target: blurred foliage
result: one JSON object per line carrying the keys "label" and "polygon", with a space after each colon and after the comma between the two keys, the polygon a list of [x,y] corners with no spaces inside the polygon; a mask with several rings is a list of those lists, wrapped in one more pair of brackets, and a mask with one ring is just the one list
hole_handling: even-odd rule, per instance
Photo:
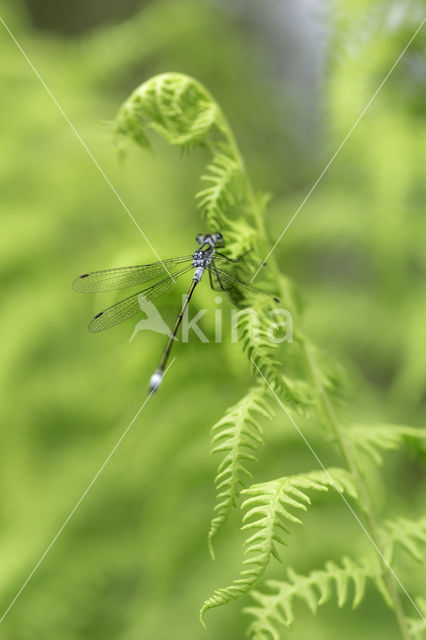
{"label": "blurred foliage", "polygon": [[[146,384],[163,344],[162,336],[139,333],[131,343],[132,322],[97,337],[86,332],[86,320],[114,297],[79,298],[71,291],[71,279],[84,270],[152,261],[153,254],[6,31],[1,27],[1,179],[0,264],[2,286],[0,396],[2,423],[1,471],[1,604],[4,611],[145,399]],[[201,224],[193,199],[206,158],[199,152],[183,158],[156,139],[154,159],[133,149],[125,165],[118,164],[108,125],[123,100],[140,81],[165,70],[178,70],[200,78],[220,102],[233,125],[257,187],[274,191],[267,221],[271,238],[277,238],[419,24],[425,3],[338,0],[332,13],[317,17],[330,25],[331,34],[322,88],[321,128],[317,145],[302,163],[290,122],[281,123],[282,103],[262,72],[268,65],[267,42],[255,41],[253,28],[211,2],[158,0],[116,25],[101,25],[71,39],[34,29],[22,3],[3,2],[2,16],[162,258],[190,252]],[[216,543],[221,562],[211,563],[206,537],[214,498],[214,461],[208,457],[210,427],[239,399],[251,378],[237,344],[214,344],[213,299],[206,285],[194,299],[194,314],[204,306],[210,310],[203,327],[211,342],[176,345],[176,360],[159,393],[147,406],[2,623],[0,637],[10,640],[65,638],[181,639],[211,638],[227,640],[244,637],[246,621],[237,604],[211,614],[207,635],[198,622],[199,600],[224,581],[223,567],[229,567],[229,580],[239,571],[241,536],[233,526]],[[424,281],[425,273],[425,34],[422,30],[276,249],[282,269],[294,278],[305,309],[304,329],[332,356],[338,356],[352,374],[354,397],[347,409],[352,422],[396,422],[418,426],[424,424],[426,374]],[[360,552],[369,546],[337,499],[316,500],[291,542],[291,564],[300,574],[323,566],[333,552],[336,562],[347,552],[347,539]],[[398,638],[397,631],[385,605],[373,591],[356,612],[325,604],[317,618],[298,614],[290,637],[334,640],[341,637]],[[421,457],[416,454],[387,452],[383,482],[372,465],[369,472],[376,514],[421,515],[423,504]],[[256,482],[312,468],[311,454],[280,410],[266,427]],[[304,433],[325,464],[334,465],[336,455],[322,432],[300,419]],[[413,569],[400,552],[401,579],[411,594],[420,592],[423,571]],[[164,299],[165,319],[173,319],[180,294],[174,291]],[[271,572],[274,578],[286,578],[278,562]],[[403,606],[415,622],[415,612],[405,600]]]}

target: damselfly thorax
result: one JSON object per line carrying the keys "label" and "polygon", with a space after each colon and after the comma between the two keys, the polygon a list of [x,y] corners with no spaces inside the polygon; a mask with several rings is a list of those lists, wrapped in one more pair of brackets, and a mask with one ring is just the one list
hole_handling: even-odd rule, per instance
{"label": "damselfly thorax", "polygon": [[203,247],[207,245],[207,249],[200,248],[193,253],[193,267],[196,267],[193,278],[199,282],[204,273],[205,269],[209,267],[213,259],[215,253],[215,249],[218,244],[222,243],[223,247],[223,239],[220,233],[208,234],[206,235],[200,234],[196,236],[196,241]]}
{"label": "damselfly thorax", "polygon": [[149,389],[152,394],[161,382],[171,349],[183,317],[196,287],[207,270],[211,288],[226,294],[236,306],[243,306],[243,302],[247,300],[247,295],[252,294],[277,302],[278,300],[228,272],[225,268],[232,268],[233,264],[240,262],[241,258],[233,259],[218,251],[224,246],[222,234],[217,232],[212,234],[200,234],[195,237],[199,246],[192,255],[169,259],[149,264],[115,268],[85,273],[74,280],[73,287],[77,292],[90,293],[118,290],[131,287],[154,280],[153,284],[112,305],[95,316],[89,324],[89,331],[96,333],[107,329],[126,320],[142,310],[168,290],[180,276],[193,271],[191,284],[164,350],[158,366],[151,378]]}

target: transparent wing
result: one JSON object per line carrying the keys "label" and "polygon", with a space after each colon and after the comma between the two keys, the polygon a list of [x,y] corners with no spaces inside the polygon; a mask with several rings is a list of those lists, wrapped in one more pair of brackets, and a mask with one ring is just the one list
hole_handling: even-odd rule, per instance
{"label": "transparent wing", "polygon": [[[175,283],[171,277],[167,277],[159,282],[120,301],[94,316],[88,327],[90,332],[94,333],[103,331],[120,323],[126,320],[142,310],[148,304],[154,301],[169,289]],[[192,264],[174,273],[175,279],[193,269]]]}
{"label": "transparent wing", "polygon": [[115,268],[91,272],[82,275],[75,279],[73,283],[74,290],[84,293],[90,293],[110,291],[129,287],[162,277],[173,275],[186,263],[192,263],[192,255],[175,258],[167,259],[163,261],[149,264]]}
{"label": "transparent wing", "polygon": [[268,293],[261,290],[244,281],[241,280],[231,275],[220,268],[214,262],[209,266],[210,282],[213,289],[218,291],[222,291],[227,294],[236,306],[241,307],[243,302],[249,295],[261,298],[266,302],[268,301],[279,302],[279,300]]}

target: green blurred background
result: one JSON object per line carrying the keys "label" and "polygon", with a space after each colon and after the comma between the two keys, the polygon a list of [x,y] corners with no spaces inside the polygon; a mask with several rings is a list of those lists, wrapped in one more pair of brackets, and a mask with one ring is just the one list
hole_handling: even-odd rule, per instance
{"label": "green blurred background", "polygon": [[[192,252],[195,235],[204,229],[193,200],[206,158],[200,151],[183,158],[156,138],[154,158],[133,148],[124,164],[117,160],[109,123],[134,87],[158,72],[179,71],[195,76],[210,89],[230,119],[256,187],[274,193],[266,219],[272,241],[279,235],[421,21],[426,9],[424,2],[375,2],[371,0],[230,2],[190,0],[58,2],[2,0],[1,15],[162,258]],[[135,323],[130,321],[104,334],[89,335],[86,321],[115,297],[76,295],[71,288],[73,278],[84,271],[156,260],[152,252],[4,27],[0,25],[1,113],[0,197],[1,343],[0,366],[1,447],[0,572],[1,615],[146,397],[147,382],[163,345],[164,336],[141,332],[129,343]],[[149,403],[1,625],[0,638],[8,640],[50,639],[199,640],[236,640],[244,637],[246,622],[239,602],[209,614],[207,633],[198,624],[198,607],[216,586],[224,585],[239,572],[241,536],[236,516],[218,539],[215,564],[208,557],[206,538],[214,497],[215,460],[208,456],[211,425],[242,396],[252,378],[237,344],[214,344],[213,299],[205,284],[194,299],[194,313],[205,306],[210,312],[201,325],[211,342],[177,344],[175,361],[160,392]],[[426,371],[425,336],[426,316],[425,271],[426,32],[423,28],[275,251],[284,272],[293,279],[304,307],[303,327],[313,340],[344,364],[352,381],[352,397],[346,410],[351,421],[377,420],[424,426]],[[306,526],[295,531],[284,561],[302,572],[368,545],[337,498],[327,498],[306,516]],[[327,604],[314,619],[301,605],[294,628],[282,637],[323,640],[367,638],[398,638],[394,620],[374,592],[356,612]],[[416,516],[424,505],[419,460],[391,452],[381,478],[374,476],[376,513]],[[266,443],[254,478],[260,480],[315,468],[314,459],[281,412],[266,430]],[[323,433],[307,421],[302,427],[325,464],[337,462]],[[420,590],[421,574],[401,558],[401,580],[416,593]],[[176,312],[180,291],[168,292],[161,307],[170,322]],[[284,568],[276,564],[269,575],[282,576]]]}

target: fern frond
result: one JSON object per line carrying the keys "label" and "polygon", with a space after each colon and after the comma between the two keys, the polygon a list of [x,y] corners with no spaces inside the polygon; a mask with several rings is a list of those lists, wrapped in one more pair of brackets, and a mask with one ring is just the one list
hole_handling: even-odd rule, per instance
{"label": "fern frond", "polygon": [[414,441],[426,441],[426,429],[398,425],[386,424],[379,424],[375,425],[355,425],[347,431],[347,437],[357,451],[363,453],[378,465],[383,463],[382,451],[397,450],[402,444]]}
{"label": "fern frond", "polygon": [[212,427],[212,446],[211,453],[225,454],[218,467],[215,481],[217,502],[214,509],[216,514],[211,522],[208,537],[210,553],[214,558],[213,540],[227,519],[236,502],[241,490],[245,486],[244,477],[252,475],[247,468],[247,463],[256,461],[256,451],[263,442],[263,431],[258,421],[259,414],[272,419],[273,414],[266,401],[264,387],[257,386],[250,389],[246,396],[227,411],[224,417]]}
{"label": "fern frond", "polygon": [[248,636],[254,640],[279,640],[280,636],[279,631],[280,626],[290,627],[294,619],[293,601],[297,599],[304,601],[314,615],[318,607],[327,602],[333,594],[333,585],[335,589],[338,607],[342,607],[349,598],[349,588],[352,584],[352,607],[356,608],[360,603],[365,593],[366,580],[373,576],[374,570],[370,568],[366,562],[358,564],[346,556],[342,558],[341,565],[331,561],[326,564],[324,569],[311,571],[307,576],[298,574],[291,568],[287,569],[288,581],[267,580],[266,587],[271,591],[266,593],[257,591],[251,592],[251,597],[256,601],[257,605],[245,608],[244,612],[252,616],[255,620],[249,625]]}
{"label": "fern frond", "polygon": [[285,534],[289,534],[287,527],[289,522],[301,524],[301,520],[293,513],[294,509],[306,511],[310,501],[306,491],[327,491],[329,487],[335,483],[339,490],[356,497],[356,491],[350,474],[341,468],[333,468],[328,472],[321,470],[293,476],[288,476],[267,482],[254,485],[241,492],[247,497],[241,507],[244,513],[242,530],[255,530],[244,543],[246,558],[243,562],[244,567],[239,577],[230,586],[216,590],[213,595],[204,602],[200,614],[201,621],[204,625],[204,616],[207,610],[227,603],[240,597],[251,589],[263,574],[272,556],[279,560],[278,546],[285,543]]}
{"label": "fern frond", "polygon": [[385,556],[390,563],[393,558],[396,546],[399,546],[404,549],[418,562],[422,562],[424,554],[422,552],[421,545],[426,545],[426,515],[418,520],[411,520],[406,518],[400,517],[392,521],[385,522],[382,532],[382,537],[384,541],[384,550]]}

